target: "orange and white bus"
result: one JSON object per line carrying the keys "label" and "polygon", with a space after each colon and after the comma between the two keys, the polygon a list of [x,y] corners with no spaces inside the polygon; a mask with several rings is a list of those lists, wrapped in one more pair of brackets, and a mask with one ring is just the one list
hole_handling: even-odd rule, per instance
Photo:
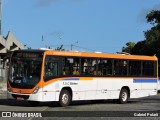
{"label": "orange and white bus", "polygon": [[129,98],[137,98],[155,95],[157,94],[158,86],[158,61],[156,56],[141,56],[129,55],[111,54],[97,53],[81,52],[65,51],[43,50],[17,50],[12,53],[10,60],[8,79],[7,86],[7,93],[8,99],[27,100],[31,105],[35,105],[41,102],[58,101],[61,106],[68,106],[72,101],[87,100],[98,100],[115,99],[119,101],[119,103],[127,103]]}

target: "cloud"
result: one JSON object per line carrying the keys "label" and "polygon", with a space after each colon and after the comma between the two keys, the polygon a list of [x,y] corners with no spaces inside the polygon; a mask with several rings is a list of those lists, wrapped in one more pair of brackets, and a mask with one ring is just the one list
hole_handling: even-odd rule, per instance
{"label": "cloud", "polygon": [[58,0],[38,0],[34,5],[34,7],[46,7],[50,5],[56,1]]}

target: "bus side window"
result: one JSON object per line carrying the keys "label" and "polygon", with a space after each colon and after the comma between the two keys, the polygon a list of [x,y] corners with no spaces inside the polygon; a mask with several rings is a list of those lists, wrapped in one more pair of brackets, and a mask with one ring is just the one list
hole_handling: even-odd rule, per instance
{"label": "bus side window", "polygon": [[143,76],[154,76],[154,62],[152,61],[143,61],[143,65],[142,63],[143,67]]}
{"label": "bus side window", "polygon": [[116,60],[114,62],[114,75],[119,75],[119,62],[120,61]]}
{"label": "bus side window", "polygon": [[84,75],[97,75],[96,66],[96,59],[88,58],[85,58],[81,59],[81,74]]}
{"label": "bus side window", "polygon": [[112,74],[112,66],[113,60],[109,59],[99,59],[97,63],[98,65],[97,64],[98,68],[98,75],[101,76],[111,76]]}
{"label": "bus side window", "polygon": [[141,61],[131,61],[130,59],[129,64],[129,75],[132,76],[141,76]]}
{"label": "bus side window", "polygon": [[121,76],[127,76],[127,70],[128,62],[125,60],[115,60],[114,65],[114,75]]}
{"label": "bus side window", "polygon": [[69,68],[70,64],[68,59],[67,58],[63,58],[63,76],[69,75],[70,71],[69,73]]}
{"label": "bus side window", "polygon": [[45,64],[44,69],[44,80],[47,81],[52,79],[56,77],[58,77],[58,63],[55,59],[54,61],[54,57],[50,56],[46,56]]}
{"label": "bus side window", "polygon": [[65,76],[69,75],[67,76],[74,75],[79,75],[80,74],[79,69],[79,58],[64,58],[63,63],[63,75]]}
{"label": "bus side window", "polygon": [[110,60],[107,60],[106,67],[106,75],[112,75],[112,60],[108,59]]}
{"label": "bus side window", "polygon": [[80,70],[79,72],[80,68],[79,63],[80,63],[80,59],[78,58],[74,58],[72,69],[73,70],[72,73],[74,75],[80,75]]}
{"label": "bus side window", "polygon": [[99,76],[103,75],[103,60],[99,60],[98,65],[98,75],[101,75]]}

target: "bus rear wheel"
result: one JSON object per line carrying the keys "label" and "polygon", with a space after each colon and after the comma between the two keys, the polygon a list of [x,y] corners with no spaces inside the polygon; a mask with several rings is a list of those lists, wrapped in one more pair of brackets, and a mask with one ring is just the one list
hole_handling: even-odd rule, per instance
{"label": "bus rear wheel", "polygon": [[69,105],[71,101],[71,95],[68,90],[65,89],[61,91],[59,98],[59,103],[61,107],[65,107]]}
{"label": "bus rear wheel", "polygon": [[127,89],[123,88],[122,88],[120,92],[119,98],[118,102],[121,104],[124,104],[128,102],[129,97],[129,93]]}

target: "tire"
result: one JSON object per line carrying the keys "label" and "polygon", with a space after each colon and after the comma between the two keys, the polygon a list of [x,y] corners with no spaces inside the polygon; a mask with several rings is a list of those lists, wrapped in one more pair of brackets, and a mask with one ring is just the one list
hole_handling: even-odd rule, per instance
{"label": "tire", "polygon": [[59,104],[61,107],[65,107],[68,106],[71,102],[71,95],[68,90],[65,89],[61,91],[59,98]]}
{"label": "tire", "polygon": [[40,102],[36,101],[29,101],[27,102],[31,105],[29,106],[37,106],[41,103]]}
{"label": "tire", "polygon": [[118,102],[121,104],[124,104],[128,102],[129,96],[128,90],[124,88],[123,87],[120,93]]}

